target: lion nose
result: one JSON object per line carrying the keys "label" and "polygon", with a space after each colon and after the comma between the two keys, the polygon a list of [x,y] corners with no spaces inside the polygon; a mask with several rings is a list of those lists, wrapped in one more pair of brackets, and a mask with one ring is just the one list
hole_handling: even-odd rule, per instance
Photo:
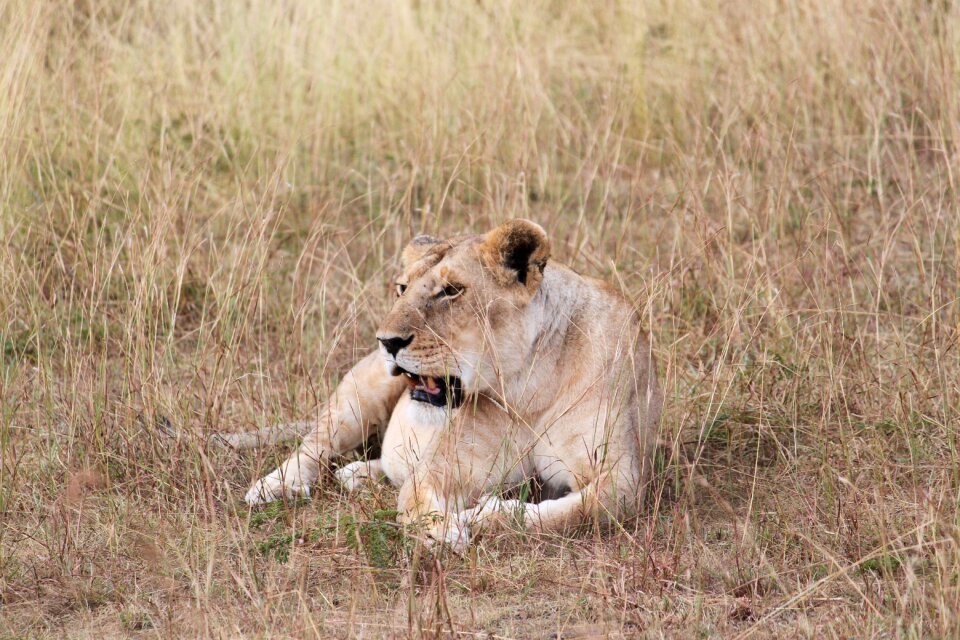
{"label": "lion nose", "polygon": [[413,342],[413,335],[406,337],[378,337],[378,340],[384,347],[390,355],[395,357],[399,351]]}

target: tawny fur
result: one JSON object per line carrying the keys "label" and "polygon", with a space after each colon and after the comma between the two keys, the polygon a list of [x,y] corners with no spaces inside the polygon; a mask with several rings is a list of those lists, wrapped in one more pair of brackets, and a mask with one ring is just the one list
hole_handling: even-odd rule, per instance
{"label": "tawny fur", "polygon": [[[428,518],[432,537],[462,549],[472,531],[498,521],[505,512],[519,514],[524,527],[548,531],[563,530],[593,516],[618,519],[636,512],[649,479],[662,401],[650,345],[630,304],[609,286],[549,261],[549,242],[542,228],[529,221],[511,220],[483,236],[464,236],[442,241],[420,236],[404,250],[398,299],[379,327],[378,338],[412,338],[394,357],[383,348],[366,356],[349,372],[330,399],[319,422],[292,457],[252,487],[245,498],[253,505],[286,495],[307,495],[325,463],[359,447],[372,433],[382,433],[382,458],[341,467],[337,477],[350,488],[369,478],[384,476],[400,488],[399,509],[404,522]],[[402,376],[391,375],[397,366],[423,376],[459,376],[467,398],[460,408],[436,407],[412,399]],[[553,498],[533,504],[495,499],[497,490],[536,475]]]}

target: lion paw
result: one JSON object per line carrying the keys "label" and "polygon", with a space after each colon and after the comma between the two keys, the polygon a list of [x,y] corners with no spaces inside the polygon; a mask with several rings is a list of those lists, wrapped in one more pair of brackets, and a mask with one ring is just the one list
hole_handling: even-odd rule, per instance
{"label": "lion paw", "polygon": [[336,470],[334,474],[339,484],[349,492],[355,492],[364,486],[371,483],[372,479],[369,472],[369,465],[367,461],[357,461],[346,465]]}
{"label": "lion paw", "polygon": [[245,496],[245,500],[248,505],[253,506],[268,503],[283,498],[310,497],[310,485],[301,483],[297,477],[284,476],[278,469],[257,481],[248,491]]}
{"label": "lion paw", "polygon": [[427,534],[428,547],[442,546],[447,548],[459,555],[464,554],[468,548],[470,543],[470,535],[469,528],[463,519],[455,517],[439,523],[429,530]]}

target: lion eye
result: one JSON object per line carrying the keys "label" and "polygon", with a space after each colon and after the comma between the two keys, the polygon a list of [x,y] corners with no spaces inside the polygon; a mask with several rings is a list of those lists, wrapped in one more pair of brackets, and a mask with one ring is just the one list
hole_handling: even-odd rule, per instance
{"label": "lion eye", "polygon": [[464,287],[460,285],[454,284],[449,284],[443,288],[438,296],[440,298],[455,298],[461,295],[464,291]]}
{"label": "lion eye", "polygon": [[396,285],[396,293],[397,297],[401,297],[407,288],[407,285],[398,283]]}

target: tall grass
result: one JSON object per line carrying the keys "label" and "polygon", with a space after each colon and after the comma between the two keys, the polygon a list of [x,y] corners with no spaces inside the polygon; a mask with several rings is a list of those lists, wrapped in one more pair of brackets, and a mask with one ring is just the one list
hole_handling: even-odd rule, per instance
{"label": "tall grass", "polygon": [[[0,626],[14,635],[118,635],[151,628],[156,634],[423,635],[484,630],[521,637],[596,628],[626,635],[659,630],[665,634],[950,637],[960,633],[960,458],[958,454],[960,271],[960,6],[915,0],[709,2],[388,2],[7,0],[0,9],[0,334],[4,361],[0,381]],[[669,393],[662,433],[667,462],[651,510],[622,533],[577,539],[499,537],[482,541],[471,559],[426,565],[393,544],[393,567],[340,523],[379,522],[396,499],[386,487],[351,504],[330,487],[307,505],[275,509],[251,522],[237,498],[251,479],[273,461],[205,451],[196,441],[166,441],[153,426],[158,414],[200,432],[311,416],[345,368],[371,345],[398,250],[413,233],[479,231],[516,215],[534,218],[551,233],[556,259],[613,282],[646,313]],[[288,556],[258,553],[287,544]]]}

